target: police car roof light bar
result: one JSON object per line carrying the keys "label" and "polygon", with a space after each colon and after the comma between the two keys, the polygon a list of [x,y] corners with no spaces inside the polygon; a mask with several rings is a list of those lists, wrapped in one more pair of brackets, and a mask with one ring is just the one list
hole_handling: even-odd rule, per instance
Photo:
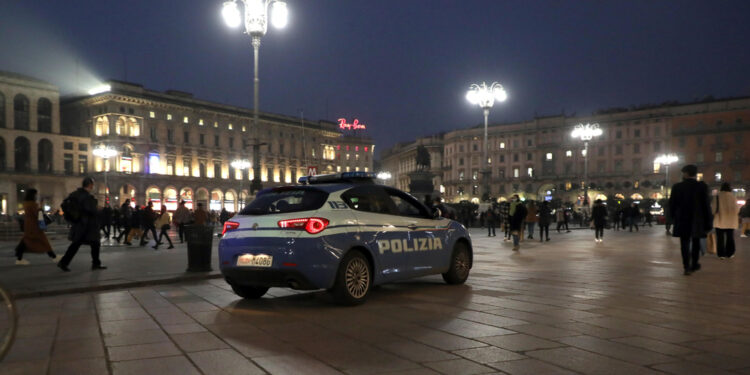
{"label": "police car roof light bar", "polygon": [[303,184],[312,184],[346,182],[372,182],[376,177],[376,173],[372,172],[341,172],[337,173],[309,176],[303,176],[298,179],[298,183]]}

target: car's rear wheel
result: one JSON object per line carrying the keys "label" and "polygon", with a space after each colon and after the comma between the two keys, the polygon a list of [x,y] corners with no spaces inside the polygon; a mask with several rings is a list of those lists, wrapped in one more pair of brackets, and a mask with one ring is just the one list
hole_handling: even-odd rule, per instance
{"label": "car's rear wheel", "polygon": [[367,297],[372,284],[372,269],[368,260],[360,251],[352,250],[345,255],[340,263],[335,282],[331,291],[337,303],[344,305],[355,305],[363,303]]}
{"label": "car's rear wheel", "polygon": [[469,275],[471,264],[471,256],[467,245],[463,242],[458,242],[454,247],[451,258],[450,268],[447,272],[442,274],[444,281],[449,284],[461,284],[465,282]]}
{"label": "car's rear wheel", "polygon": [[230,283],[232,290],[238,295],[246,299],[258,299],[262,297],[269,289],[269,287],[255,286],[248,286],[238,285]]}

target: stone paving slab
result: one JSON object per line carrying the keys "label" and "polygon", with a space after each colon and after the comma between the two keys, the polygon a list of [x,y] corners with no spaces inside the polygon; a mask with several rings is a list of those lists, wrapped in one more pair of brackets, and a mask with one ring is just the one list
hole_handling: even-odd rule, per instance
{"label": "stone paving slab", "polygon": [[445,374],[750,374],[750,272],[750,240],[739,239],[737,257],[724,261],[704,256],[702,270],[690,276],[682,275],[677,239],[665,236],[660,228],[647,228],[638,233],[607,232],[604,244],[595,244],[590,231],[578,231],[554,236],[550,243],[523,242],[520,253],[511,252],[509,244],[474,231],[475,266],[466,285],[446,286],[438,275],[375,288],[366,304],[349,308],[336,306],[324,291],[302,292],[274,288],[261,300],[247,301],[238,298],[222,279],[18,300],[21,318],[18,340],[6,360],[0,364],[0,374]]}
{"label": "stone paving slab", "polygon": [[[14,252],[16,242],[0,241],[0,284],[17,298],[24,298],[110,290],[121,288],[132,288],[153,285],[204,280],[221,277],[218,267],[218,237],[213,240],[212,262],[213,272],[186,272],[187,264],[187,245],[175,240],[175,249],[168,249],[163,245],[156,251],[152,249],[153,241],[144,247],[123,245],[111,240],[102,240],[100,255],[101,262],[109,268],[101,271],[91,271],[90,247],[82,246],[69,267],[72,271],[64,274],[45,254],[27,254],[23,257],[33,264],[26,266],[16,266]],[[64,254],[70,242],[62,238],[51,240],[53,250],[60,255]]]}

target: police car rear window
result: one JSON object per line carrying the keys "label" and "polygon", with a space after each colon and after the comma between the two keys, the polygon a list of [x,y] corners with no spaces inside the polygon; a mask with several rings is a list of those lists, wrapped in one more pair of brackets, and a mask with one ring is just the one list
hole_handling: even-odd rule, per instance
{"label": "police car rear window", "polygon": [[239,213],[243,215],[262,215],[306,211],[319,209],[326,201],[328,197],[328,193],[315,189],[305,189],[291,188],[287,187],[282,189],[274,189],[260,194],[248,205]]}

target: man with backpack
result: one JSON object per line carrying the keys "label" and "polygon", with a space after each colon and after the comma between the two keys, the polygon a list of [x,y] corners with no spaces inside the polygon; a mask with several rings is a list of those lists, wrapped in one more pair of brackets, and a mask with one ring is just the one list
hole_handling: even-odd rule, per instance
{"label": "man with backpack", "polygon": [[97,203],[97,199],[90,193],[94,188],[94,179],[90,177],[83,178],[82,186],[72,193],[63,201],[62,208],[64,213],[65,219],[72,224],[69,237],[72,242],[64,255],[58,264],[59,268],[66,272],[71,271],[68,267],[81,245],[86,244],[91,247],[92,265],[92,270],[102,270],[108,268],[102,265],[99,257],[100,247],[100,228],[98,220]]}

